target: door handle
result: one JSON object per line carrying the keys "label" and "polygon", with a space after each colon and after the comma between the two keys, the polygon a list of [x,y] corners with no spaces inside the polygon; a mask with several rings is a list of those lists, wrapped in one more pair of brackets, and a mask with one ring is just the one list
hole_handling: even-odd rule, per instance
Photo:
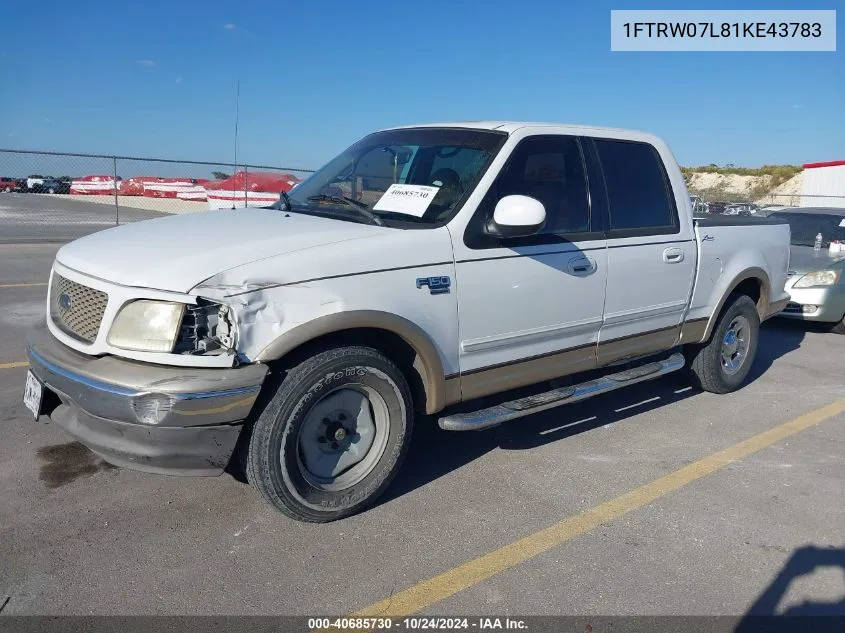
{"label": "door handle", "polygon": [[580,258],[575,258],[569,261],[568,266],[568,272],[572,274],[589,274],[595,270],[595,261],[585,257],[578,257]]}
{"label": "door handle", "polygon": [[684,253],[682,249],[677,247],[671,247],[667,248],[663,251],[662,258],[665,263],[678,263],[684,260]]}

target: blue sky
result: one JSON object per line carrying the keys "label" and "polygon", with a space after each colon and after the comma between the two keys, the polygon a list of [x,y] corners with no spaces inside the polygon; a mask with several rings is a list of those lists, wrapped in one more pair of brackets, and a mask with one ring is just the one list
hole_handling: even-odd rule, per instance
{"label": "blue sky", "polygon": [[[735,2],[710,0],[685,6],[679,1],[504,1],[432,0],[421,4],[379,0],[296,2],[209,0],[201,3],[152,0],[144,3],[87,0],[71,3],[44,0],[37,11],[24,10],[22,2],[0,26],[0,105],[0,147],[110,153],[203,160],[232,160],[236,80],[241,84],[239,158],[257,164],[316,167],[368,131],[396,124],[469,119],[546,120],[646,129],[664,137],[682,164],[729,163],[751,165],[845,159],[845,54],[841,36],[836,53],[627,53],[610,51],[610,9],[738,8]],[[800,2],[746,0],[741,9],[845,8],[839,0]]]}

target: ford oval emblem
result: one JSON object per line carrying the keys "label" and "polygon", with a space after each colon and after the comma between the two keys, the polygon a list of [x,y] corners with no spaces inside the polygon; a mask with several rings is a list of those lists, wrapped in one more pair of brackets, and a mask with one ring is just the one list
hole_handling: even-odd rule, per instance
{"label": "ford oval emblem", "polygon": [[69,294],[64,293],[60,295],[58,300],[59,306],[65,310],[69,310],[72,306],[72,300]]}

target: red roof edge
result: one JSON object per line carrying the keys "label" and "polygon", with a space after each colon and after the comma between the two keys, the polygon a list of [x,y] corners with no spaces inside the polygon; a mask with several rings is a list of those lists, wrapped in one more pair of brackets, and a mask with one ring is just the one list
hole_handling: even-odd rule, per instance
{"label": "red roof edge", "polygon": [[837,166],[845,166],[845,160],[836,160],[838,161],[833,161],[810,163],[804,164],[803,168],[807,169],[814,168],[828,167]]}

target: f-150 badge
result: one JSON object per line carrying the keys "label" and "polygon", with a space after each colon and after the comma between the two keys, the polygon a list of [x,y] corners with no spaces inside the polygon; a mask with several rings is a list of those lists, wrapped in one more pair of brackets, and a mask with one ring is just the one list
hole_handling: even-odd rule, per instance
{"label": "f-150 badge", "polygon": [[427,286],[429,289],[431,294],[441,294],[450,292],[451,281],[449,276],[435,276],[437,277],[417,278],[416,283],[417,289]]}

